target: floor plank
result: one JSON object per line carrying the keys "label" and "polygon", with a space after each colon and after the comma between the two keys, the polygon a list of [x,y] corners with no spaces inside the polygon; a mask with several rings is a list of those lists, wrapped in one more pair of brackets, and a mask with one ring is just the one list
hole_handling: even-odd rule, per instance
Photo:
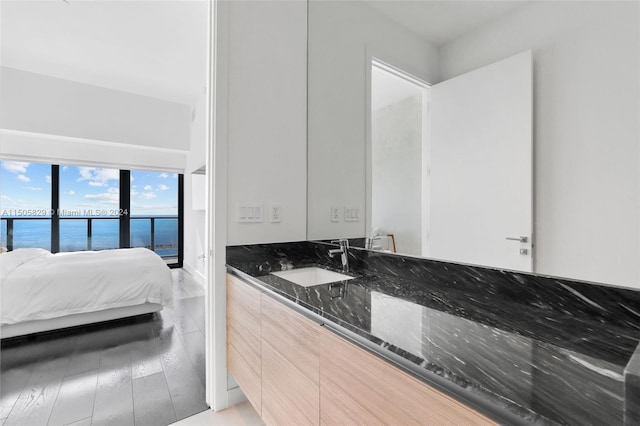
{"label": "floor plank", "polygon": [[185,297],[197,297],[204,296],[204,286],[199,280],[183,270],[178,270],[174,269],[172,272],[174,281],[178,283],[178,285],[174,286],[174,295],[179,299]]}
{"label": "floor plank", "polygon": [[15,403],[22,392],[32,373],[32,369],[27,366],[20,367],[3,370],[0,375],[0,419],[6,419],[9,415]]}
{"label": "floor plank", "polygon": [[205,325],[205,307],[203,301],[201,297],[191,297],[176,301],[175,305],[182,311],[187,313],[191,318],[194,322],[200,331],[204,333]]}
{"label": "floor plank", "polygon": [[97,426],[117,425],[120,426],[134,426],[134,421],[133,392],[132,387],[131,370],[130,365],[120,368],[116,365],[110,365],[104,364],[98,375],[97,385],[92,423],[92,425]]}
{"label": "floor plank", "polygon": [[182,341],[173,326],[170,327],[161,331],[157,338],[152,343],[154,349],[157,355],[161,355],[165,353],[184,349]]}
{"label": "floor plank", "polygon": [[205,366],[206,362],[205,357],[205,340],[204,335],[199,331],[188,333],[180,336],[183,342],[184,347],[200,380],[203,387],[205,386]]}
{"label": "floor plank", "polygon": [[159,373],[133,380],[133,393],[135,424],[137,426],[161,426],[169,424],[176,421],[176,415],[174,412],[171,399],[164,374]]}
{"label": "floor plank", "polygon": [[65,377],[60,389],[47,426],[63,426],[92,416],[93,412],[98,370],[94,370],[74,375]]}
{"label": "floor plank", "polygon": [[92,422],[91,424],[92,418],[90,417],[75,422],[67,425],[68,426],[91,426]]}
{"label": "floor plank", "polygon": [[208,408],[205,401],[205,390],[195,370],[191,365],[191,360],[184,349],[162,354],[161,360],[177,418],[181,419],[202,411]]}
{"label": "floor plank", "polygon": [[180,305],[178,303],[176,307],[179,310],[175,310],[170,308],[165,308],[168,315],[170,315],[174,327],[179,334],[183,334],[196,331],[199,331],[199,329],[195,322],[192,320],[188,313],[183,310],[179,309]]}
{"label": "floor plank", "polygon": [[35,426],[46,425],[56,400],[70,356],[44,360],[34,370],[29,380],[10,413],[5,423],[6,426]]}
{"label": "floor plank", "polygon": [[163,371],[162,368],[159,357],[154,346],[149,344],[146,340],[145,341],[137,342],[133,345],[131,356],[132,368],[132,379],[135,379],[158,373]]}
{"label": "floor plank", "polygon": [[101,351],[101,346],[98,348],[88,346],[84,343],[84,339],[79,338],[73,351],[65,376],[72,376],[77,374],[94,370],[97,370],[99,366]]}

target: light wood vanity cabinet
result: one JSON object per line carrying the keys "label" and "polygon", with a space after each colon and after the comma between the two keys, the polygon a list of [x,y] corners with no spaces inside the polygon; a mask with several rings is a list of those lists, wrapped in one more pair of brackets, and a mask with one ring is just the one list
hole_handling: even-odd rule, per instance
{"label": "light wood vanity cabinet", "polygon": [[322,330],[320,345],[320,388],[321,424],[328,425],[361,424],[400,424],[404,425],[417,424],[442,425],[486,425],[495,423],[474,410],[418,380],[372,354],[362,349],[327,330]]}
{"label": "light wood vanity cabinet", "polygon": [[363,425],[379,424],[484,425],[495,423],[474,410],[418,380],[372,354],[360,348],[229,274],[227,280],[227,366],[254,407],[268,425],[284,424]]}
{"label": "light wood vanity cabinet", "polygon": [[261,413],[262,398],[261,325],[261,293],[233,276],[227,274],[227,322],[226,326],[227,332],[227,367],[257,412]]}
{"label": "light wood vanity cabinet", "polygon": [[319,421],[319,358],[317,352],[317,336],[320,330],[320,326],[268,296],[262,295],[259,291],[231,275],[227,275],[227,367],[253,406],[267,424],[317,425]]}

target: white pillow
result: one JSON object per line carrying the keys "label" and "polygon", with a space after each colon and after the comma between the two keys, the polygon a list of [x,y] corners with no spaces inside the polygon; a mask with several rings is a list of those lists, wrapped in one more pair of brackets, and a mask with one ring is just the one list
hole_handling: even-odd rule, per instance
{"label": "white pillow", "polygon": [[4,279],[13,269],[37,257],[44,255],[52,255],[48,250],[40,248],[21,248],[13,251],[0,254],[0,279]]}

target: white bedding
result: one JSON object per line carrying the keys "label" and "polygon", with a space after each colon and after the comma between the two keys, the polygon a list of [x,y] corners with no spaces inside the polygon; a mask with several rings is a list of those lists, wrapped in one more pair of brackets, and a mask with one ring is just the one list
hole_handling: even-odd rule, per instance
{"label": "white bedding", "polygon": [[63,253],[52,254],[43,249],[20,249],[0,255],[1,289],[1,325],[8,325],[26,321],[48,319],[73,314],[97,311],[112,308],[137,305],[144,303],[155,303],[167,306],[172,301],[172,280],[169,268],[157,254],[145,248]]}

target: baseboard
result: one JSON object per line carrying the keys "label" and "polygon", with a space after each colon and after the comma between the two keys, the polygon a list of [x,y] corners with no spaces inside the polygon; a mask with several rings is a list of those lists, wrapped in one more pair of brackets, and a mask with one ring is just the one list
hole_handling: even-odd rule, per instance
{"label": "baseboard", "polygon": [[195,278],[198,283],[204,287],[205,285],[205,276],[200,272],[195,269],[190,265],[184,263],[182,268]]}
{"label": "baseboard", "polygon": [[230,389],[226,392],[228,392],[228,406],[231,407],[239,404],[245,401],[247,401],[247,397],[245,395],[239,387],[235,387],[237,388]]}

